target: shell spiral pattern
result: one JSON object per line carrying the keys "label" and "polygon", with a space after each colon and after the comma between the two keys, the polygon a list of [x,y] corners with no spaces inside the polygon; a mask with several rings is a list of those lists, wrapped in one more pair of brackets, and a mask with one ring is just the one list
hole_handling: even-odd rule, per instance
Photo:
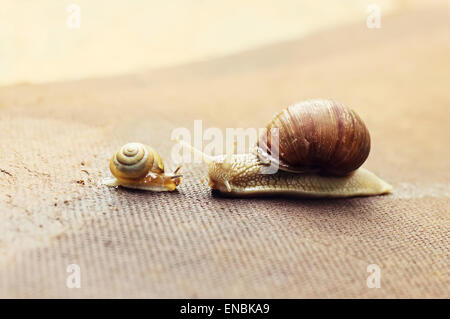
{"label": "shell spiral pattern", "polygon": [[140,143],[128,143],[120,148],[120,150],[113,155],[110,162],[110,169],[112,173],[116,178],[129,179],[137,179],[146,176],[149,172],[160,173],[164,172],[164,167],[161,158],[157,152],[149,147]]}
{"label": "shell spiral pattern", "polygon": [[[370,135],[364,123],[356,112],[340,103],[332,100],[317,99],[300,102],[287,108],[275,115],[266,128],[268,133],[272,129],[277,129],[279,136],[279,165],[281,170],[295,172],[319,172],[331,175],[347,175],[360,167],[368,157],[370,150]],[[259,140],[259,152],[270,151],[271,143],[270,134],[264,133]]]}

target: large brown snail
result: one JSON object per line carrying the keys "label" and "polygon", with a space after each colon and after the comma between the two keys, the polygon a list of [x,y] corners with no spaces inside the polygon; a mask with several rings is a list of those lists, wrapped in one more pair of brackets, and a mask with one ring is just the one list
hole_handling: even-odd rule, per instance
{"label": "large brown snail", "polygon": [[177,175],[180,168],[179,166],[171,175],[166,175],[164,171],[164,165],[159,153],[150,147],[140,143],[128,143],[121,147],[110,159],[110,170],[114,177],[104,179],[103,184],[110,186],[120,186],[128,188],[156,191],[174,191],[181,181],[181,175]]}
{"label": "large brown snail", "polygon": [[[361,166],[367,158],[370,150],[370,135],[365,125],[356,112],[335,101],[318,99],[301,102],[291,106],[276,114],[266,128],[265,133],[260,136],[257,144],[250,153],[210,156],[181,141],[181,143],[193,151],[201,154],[203,160],[208,166],[208,179],[211,188],[230,195],[240,196],[251,195],[291,195],[305,197],[343,197],[377,195],[391,192],[392,186]],[[278,129],[278,144],[276,148],[272,147],[270,129]],[[275,164],[279,169],[273,174],[266,173],[267,167]],[[274,157],[273,149],[279,152]]]}

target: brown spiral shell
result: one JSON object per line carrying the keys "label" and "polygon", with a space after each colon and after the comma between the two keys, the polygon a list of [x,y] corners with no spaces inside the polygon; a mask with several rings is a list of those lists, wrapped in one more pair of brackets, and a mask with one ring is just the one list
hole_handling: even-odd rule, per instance
{"label": "brown spiral shell", "polygon": [[317,99],[305,101],[290,106],[274,116],[270,123],[266,127],[267,131],[260,136],[258,142],[258,153],[267,156],[273,160],[274,156],[270,154],[271,141],[270,128],[278,129],[279,139],[279,169],[294,172],[318,172],[333,175],[347,175],[361,166],[368,157],[370,150],[370,135],[365,125],[356,112],[333,100]]}

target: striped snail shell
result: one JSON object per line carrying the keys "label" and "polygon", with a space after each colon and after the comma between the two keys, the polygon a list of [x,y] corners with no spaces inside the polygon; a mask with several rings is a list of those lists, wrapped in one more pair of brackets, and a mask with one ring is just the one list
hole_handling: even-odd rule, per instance
{"label": "striped snail shell", "polygon": [[158,174],[160,173],[164,173],[164,165],[160,156],[155,150],[141,143],[128,143],[123,146],[111,157],[110,166],[111,173],[117,178],[122,179],[136,179],[144,177],[150,172]]}
{"label": "striped snail shell", "polygon": [[[301,102],[287,108],[276,114],[266,127],[266,131],[259,137],[257,152],[263,158],[278,162],[279,170],[302,173],[309,172],[316,172],[327,175],[335,175],[340,176],[347,175],[360,167],[368,157],[370,150],[370,135],[364,123],[356,112],[333,100],[316,99]],[[279,138],[278,143],[278,160],[271,153],[271,129],[278,129]]]}

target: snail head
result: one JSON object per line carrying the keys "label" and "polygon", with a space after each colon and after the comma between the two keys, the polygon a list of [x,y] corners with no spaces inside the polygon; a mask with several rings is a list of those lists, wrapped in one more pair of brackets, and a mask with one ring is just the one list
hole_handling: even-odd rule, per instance
{"label": "snail head", "polygon": [[183,141],[176,139],[174,141],[179,144],[188,149],[194,154],[200,155],[203,162],[207,165],[208,169],[208,177],[201,180],[207,180],[208,184],[215,189],[222,189],[231,192],[230,180],[231,180],[234,171],[233,166],[233,153],[231,152],[226,155],[216,156],[211,156]]}

